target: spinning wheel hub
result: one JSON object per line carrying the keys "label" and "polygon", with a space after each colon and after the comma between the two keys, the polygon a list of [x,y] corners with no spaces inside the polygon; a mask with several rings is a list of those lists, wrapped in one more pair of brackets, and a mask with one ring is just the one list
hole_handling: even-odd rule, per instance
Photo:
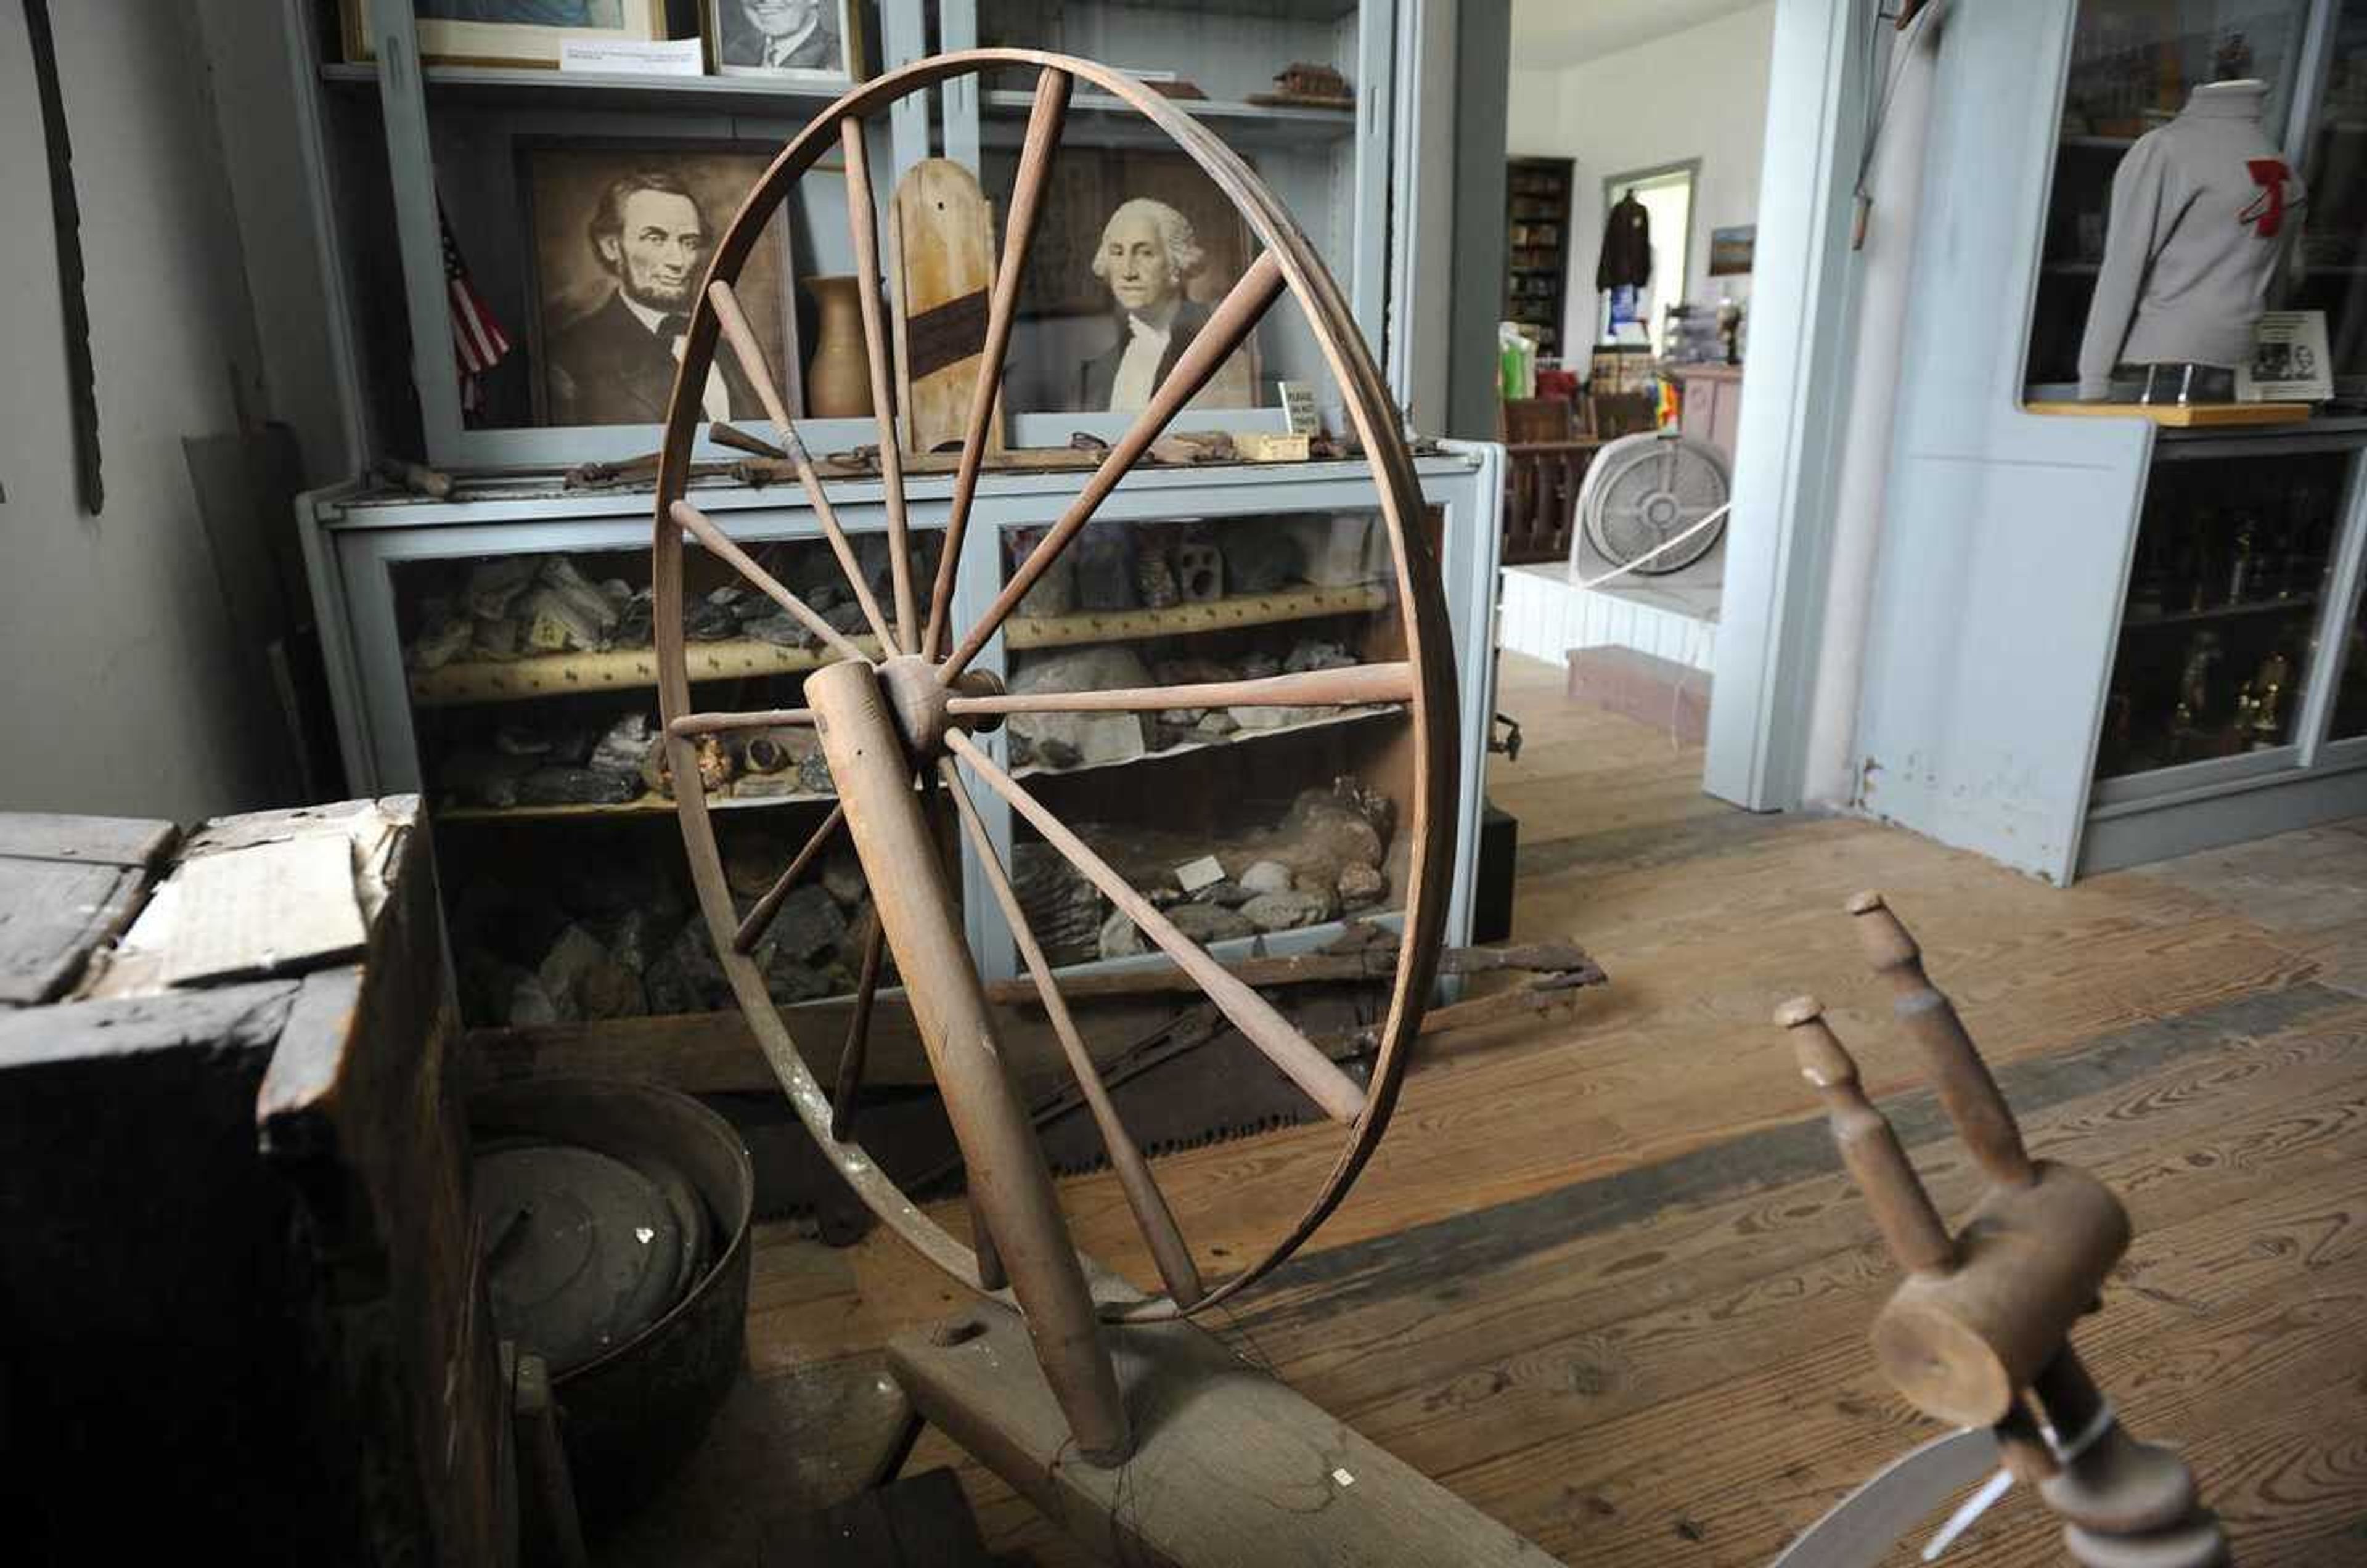
{"label": "spinning wheel hub", "polygon": [[968,670],[950,686],[941,682],[941,663],[916,653],[889,657],[876,667],[877,677],[913,767],[930,766],[945,750],[945,733],[957,722],[968,730],[990,730],[1001,725],[1001,715],[964,715],[957,721],[948,705],[954,697],[993,697],[1004,694],[1003,682],[991,671]]}

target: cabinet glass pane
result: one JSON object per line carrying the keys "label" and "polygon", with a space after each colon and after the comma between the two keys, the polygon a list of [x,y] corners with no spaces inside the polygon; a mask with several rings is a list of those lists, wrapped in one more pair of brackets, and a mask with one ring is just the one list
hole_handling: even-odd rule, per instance
{"label": "cabinet glass pane", "polygon": [[2329,739],[2349,739],[2367,735],[2367,598],[2355,604],[2339,649],[2339,673],[2334,694],[2328,734]]}
{"label": "cabinet glass pane", "polygon": [[[1005,384],[1006,409],[1018,412],[1106,412],[1138,408],[1206,316],[1254,258],[1258,245],[1234,204],[1168,138],[1111,96],[1080,87],[1071,105],[1034,242]],[[1172,6],[1107,0],[981,0],[980,40],[1081,55],[1139,73],[1230,145],[1274,189],[1338,278],[1352,279],[1359,150],[1354,136],[1358,30],[1355,0],[1308,0]],[[1296,306],[1279,305],[1192,404],[1200,410],[1276,406],[1280,380],[1310,383],[1319,404],[1336,401],[1325,364]],[[988,73],[980,97],[981,180],[998,211],[1007,210],[1036,82],[1032,71]]]}
{"label": "cabinet glass pane", "polygon": [[[733,1007],[694,899],[658,732],[647,549],[493,557],[406,564],[392,572],[421,778],[434,818],[439,864],[467,1021],[500,1025],[714,1010]],[[700,784],[713,810],[727,876],[743,914],[772,884],[836,800],[810,728],[736,731],[701,742]],[[685,646],[694,701],[703,709],[755,710],[802,706],[802,677],[832,656],[817,637],[703,550],[685,548]],[[850,991],[866,891],[847,850],[792,894],[759,957],[777,1002],[802,1002]],[[812,539],[749,544],[758,562],[865,648],[864,621],[826,545]],[[867,533],[856,544],[878,598],[891,604],[885,538]],[[941,535],[915,536],[915,581],[929,582]]]}
{"label": "cabinet glass pane", "polygon": [[2296,456],[2157,461],[2149,479],[2100,750],[2097,776],[2109,778],[2293,743],[2313,653],[2311,643],[2344,499],[2350,455],[2320,452]]}
{"label": "cabinet glass pane", "polygon": [[2347,396],[2367,396],[2367,0],[2344,0],[2332,33],[2325,96],[2305,161],[2310,200],[2303,234],[2304,276],[2291,301],[2295,308],[2327,311],[2329,344],[2339,391]]}
{"label": "cabinet glass pane", "polygon": [[[1012,770],[1046,806],[1191,935],[1205,942],[1276,933],[1398,908],[1404,891],[1412,729],[1401,704],[1176,708],[1159,713],[1014,716],[1006,736]],[[1404,658],[1391,555],[1376,513],[1331,513],[1094,524],[1034,590],[1006,628],[1007,680],[1013,692],[1092,690],[1249,679]],[[1142,937],[1023,822],[1014,826],[1014,874],[1035,931],[1056,964],[1143,952]],[[1022,559],[1040,531],[1013,528],[1002,536],[1007,564]]]}
{"label": "cabinet glass pane", "polygon": [[2076,381],[2078,348],[2104,248],[2112,176],[2135,139],[2177,117],[2194,87],[2215,81],[2254,76],[2271,85],[2262,119],[2272,140],[2281,142],[2299,76],[2309,0],[2204,0],[2173,6],[2156,0],[2083,0],[2076,24],[2054,178],[2043,242],[2042,270],[2026,374],[2033,384]]}

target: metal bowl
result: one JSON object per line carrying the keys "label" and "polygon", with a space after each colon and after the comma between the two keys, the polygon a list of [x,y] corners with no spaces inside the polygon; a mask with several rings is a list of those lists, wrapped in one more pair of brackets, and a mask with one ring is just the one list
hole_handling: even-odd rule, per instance
{"label": "metal bowl", "polygon": [[476,1095],[470,1104],[471,1132],[478,1139],[524,1135],[562,1139],[629,1161],[638,1154],[653,1156],[683,1173],[703,1201],[715,1234],[712,1260],[673,1306],[639,1332],[552,1379],[579,1506],[588,1527],[612,1521],[649,1497],[696,1448],[744,1363],[754,1178],[748,1152],[730,1123],[687,1095],[646,1084],[556,1077],[505,1084]]}

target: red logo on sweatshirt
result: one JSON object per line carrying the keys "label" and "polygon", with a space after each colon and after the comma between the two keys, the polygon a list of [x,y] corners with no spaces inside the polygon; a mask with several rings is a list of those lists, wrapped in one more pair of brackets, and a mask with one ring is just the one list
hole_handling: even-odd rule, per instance
{"label": "red logo on sweatshirt", "polygon": [[2281,158],[2247,159],[2247,171],[2262,190],[2239,212],[2239,223],[2256,224],[2260,239],[2273,239],[2279,235],[2287,209],[2285,185],[2291,175],[2287,165]]}

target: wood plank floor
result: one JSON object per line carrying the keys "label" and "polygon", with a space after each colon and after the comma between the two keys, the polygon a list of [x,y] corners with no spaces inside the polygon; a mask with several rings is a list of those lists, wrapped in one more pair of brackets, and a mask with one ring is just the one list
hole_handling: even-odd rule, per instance
{"label": "wood plank floor", "polygon": [[[1852,819],[1749,816],[1699,795],[1700,754],[1646,727],[1568,705],[1556,670],[1506,656],[1502,704],[1527,730],[1521,761],[1493,761],[1489,794],[1522,819],[1517,935],[1574,938],[1603,961],[1614,983],[1547,1023],[1449,1038],[1419,1061],[1387,1143],[1342,1211],[1274,1282],[1210,1326],[1353,1427],[1571,1564],[1759,1565],[1872,1469],[1933,1432],[1874,1375],[1863,1335],[1892,1280],[1770,1013],[1789,994],[1818,993],[1944,1206],[1960,1209],[1973,1182],[1857,954],[1841,901],[1862,886],[1889,893],[2022,1112],[2034,1149],[2095,1168],[2125,1196],[2138,1235],[2081,1348],[2137,1433],[2184,1446],[2248,1567],[2367,1563],[2367,823],[2345,823],[2056,890],[1901,831]],[[711,1450],[606,1561],[753,1562],[753,1527],[785,1494],[847,1483],[831,1461],[876,1422],[877,1352],[890,1333],[952,1309],[954,1290],[884,1235],[838,1252],[775,1228],[757,1253],[750,1379]],[[1168,1156],[1158,1172],[1184,1229],[1215,1274],[1291,1216],[1337,1145],[1312,1127]],[[1000,1484],[932,1434],[913,1462],[957,1464],[994,1549],[1051,1567],[1087,1561]],[[2062,1562],[2053,1523],[2029,1498],[2010,1495],[1949,1559],[1993,1568]],[[1086,1247],[1139,1280],[1149,1267],[1112,1179],[1068,1181],[1062,1195]]]}

